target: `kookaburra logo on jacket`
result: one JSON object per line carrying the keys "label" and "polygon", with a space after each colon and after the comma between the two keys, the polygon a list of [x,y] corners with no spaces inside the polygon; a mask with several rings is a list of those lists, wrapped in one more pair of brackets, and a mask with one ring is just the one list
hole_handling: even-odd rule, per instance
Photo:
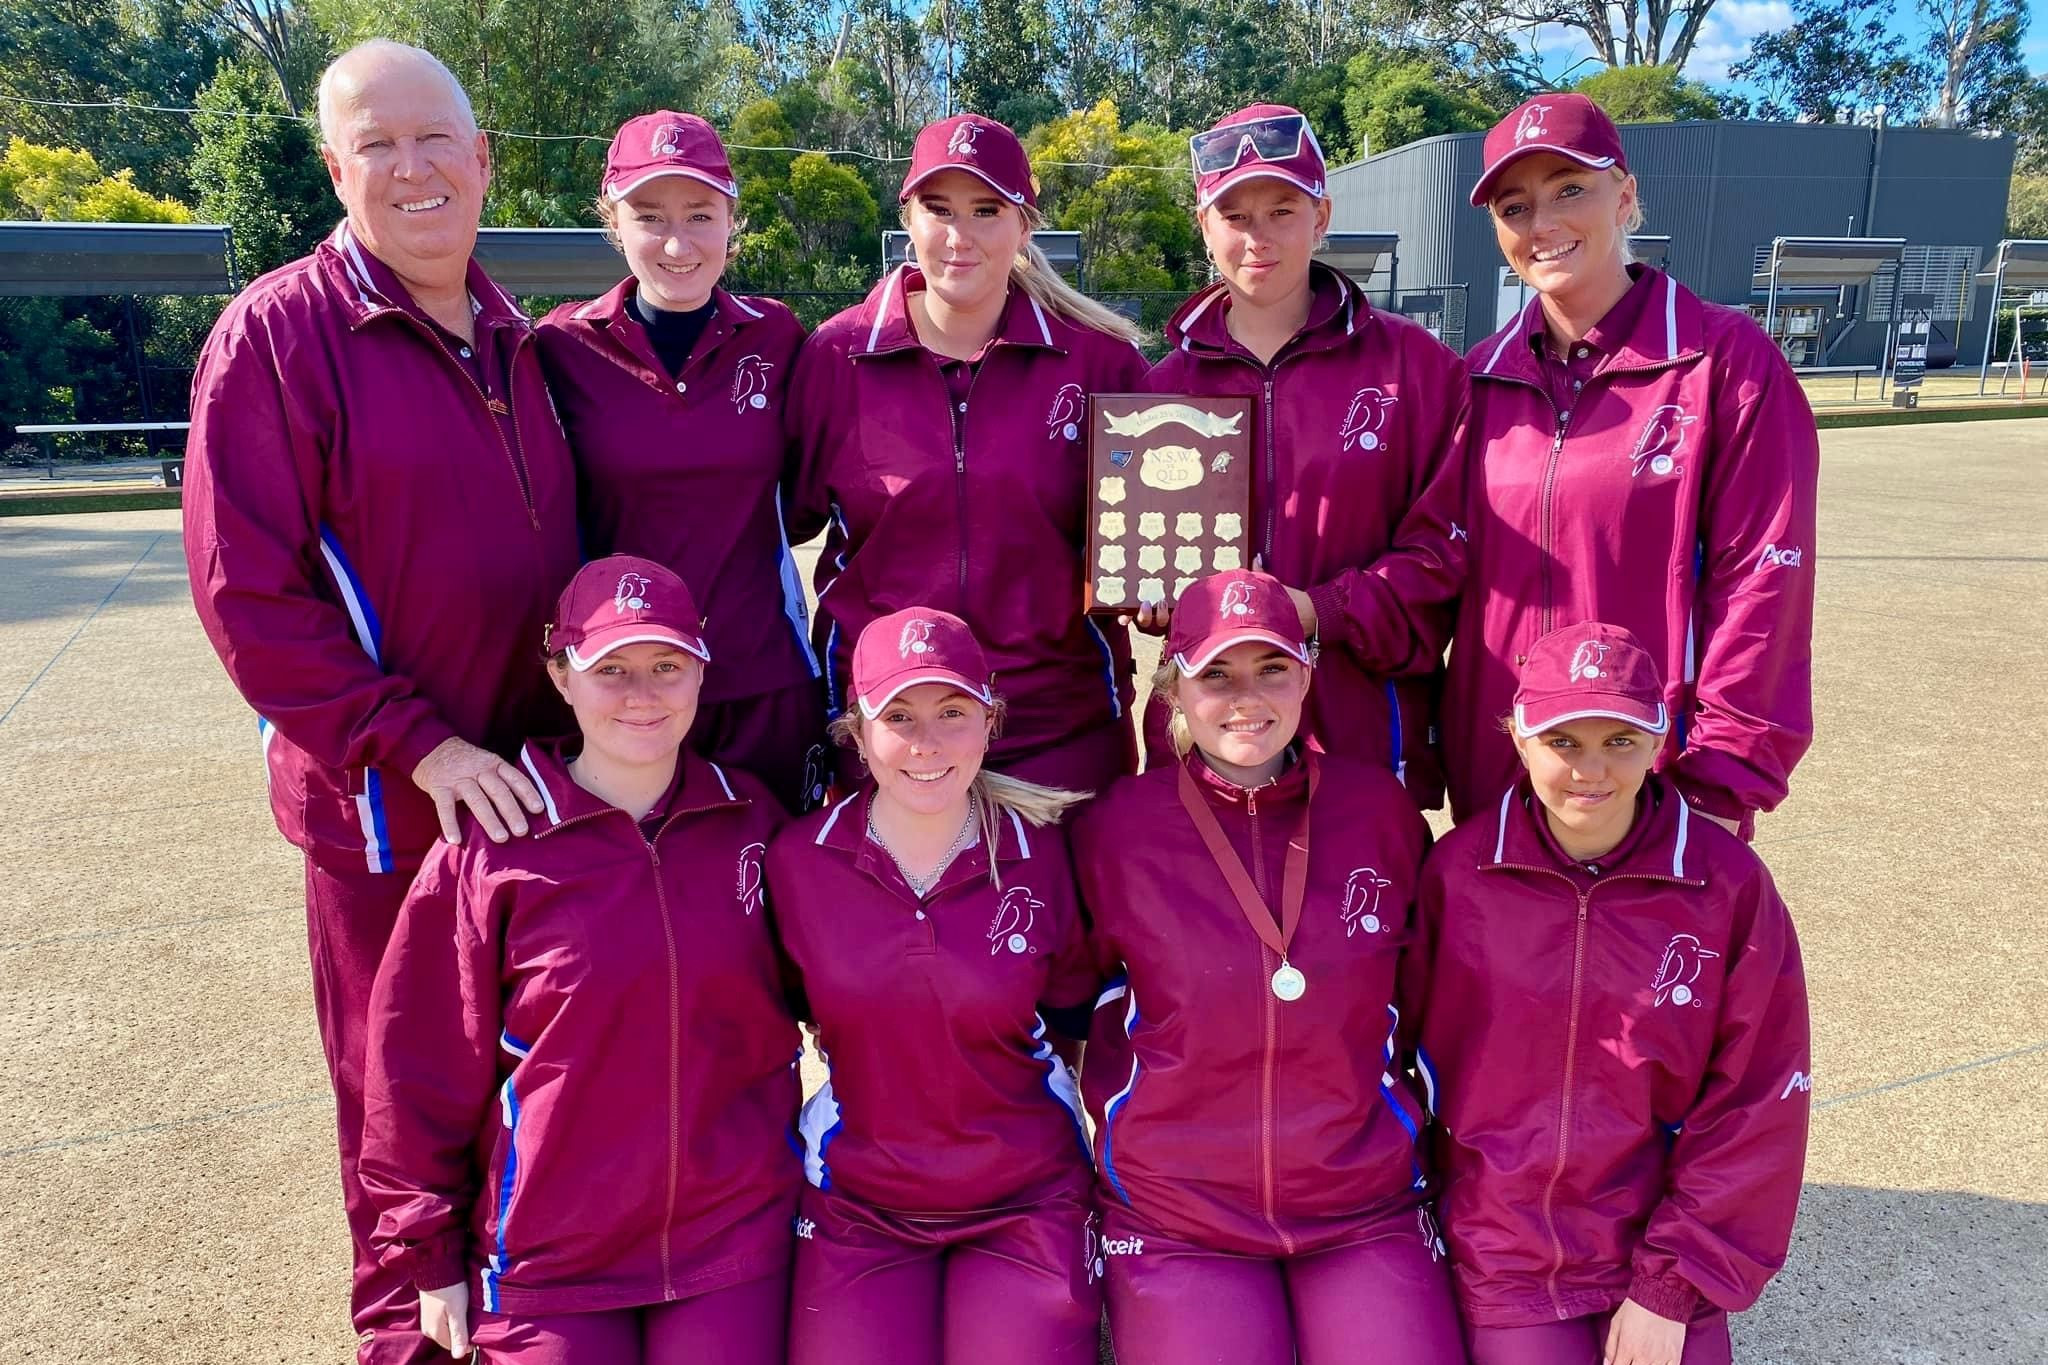
{"label": "kookaburra logo on jacket", "polygon": [[1652,983],[1653,1009],[1668,1001],[1679,1006],[1705,1004],[1697,998],[1695,987],[1705,961],[1719,958],[1721,954],[1703,947],[1696,935],[1678,934],[1673,936],[1666,948]]}
{"label": "kookaburra logo on jacket", "polygon": [[747,845],[740,853],[737,870],[737,898],[745,915],[752,916],[761,908],[763,901],[763,861],[765,854],[765,845],[759,841]]}
{"label": "kookaburra logo on jacket", "polygon": [[991,957],[1005,950],[1013,954],[1036,952],[1027,937],[1035,925],[1035,911],[1045,908],[1044,902],[1037,899],[1029,887],[1013,886],[1005,891],[987,934]]}
{"label": "kookaburra logo on jacket", "polygon": [[905,659],[931,651],[930,639],[936,624],[929,619],[913,618],[905,623],[899,637],[899,652]]}
{"label": "kookaburra logo on jacket", "polygon": [[749,354],[738,361],[735,369],[731,393],[736,413],[743,413],[749,408],[760,410],[767,408],[768,373],[775,367],[757,354]]}
{"label": "kookaburra logo on jacket", "polygon": [[1354,395],[1339,432],[1342,450],[1379,450],[1386,443],[1385,430],[1399,397],[1388,395],[1378,387],[1362,387]]}
{"label": "kookaburra logo on jacket", "polygon": [[961,124],[955,128],[949,138],[947,150],[949,155],[958,155],[972,157],[979,155],[974,143],[982,131],[981,125],[970,121]]}
{"label": "kookaburra logo on jacket", "polygon": [[1384,928],[1378,912],[1382,890],[1391,884],[1390,880],[1379,876],[1374,868],[1362,867],[1353,870],[1347,880],[1341,914],[1347,939],[1359,932],[1378,933]]}
{"label": "kookaburra logo on jacket", "polygon": [[642,610],[648,607],[649,580],[643,575],[629,572],[621,575],[615,590],[615,612],[622,613],[631,610]]}
{"label": "kookaburra logo on jacket", "polygon": [[1685,443],[1686,430],[1699,419],[1695,416],[1686,414],[1678,404],[1665,404],[1654,409],[1646,421],[1631,452],[1631,477],[1639,476],[1647,468],[1652,474],[1661,476],[1672,473]]}
{"label": "kookaburra logo on jacket", "polygon": [[1079,421],[1085,409],[1086,400],[1082,386],[1076,383],[1069,383],[1062,386],[1056,394],[1047,414],[1048,439],[1061,438],[1070,441],[1078,439],[1080,434]]}

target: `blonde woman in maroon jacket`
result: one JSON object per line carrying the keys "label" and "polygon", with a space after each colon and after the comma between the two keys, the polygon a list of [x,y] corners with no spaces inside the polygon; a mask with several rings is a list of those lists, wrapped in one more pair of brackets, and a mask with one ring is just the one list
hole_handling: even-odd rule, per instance
{"label": "blonde woman in maroon jacket", "polygon": [[1464,1359],[1417,1143],[1426,1115],[1421,1095],[1393,1065],[1413,1044],[1397,983],[1428,831],[1391,772],[1296,743],[1314,655],[1285,586],[1268,575],[1233,571],[1199,581],[1179,598],[1157,686],[1171,699],[1185,756],[1121,783],[1078,818],[1072,843],[1100,966],[1111,983],[1096,1003],[1082,1085],[1095,1125],[1102,1268],[1119,1365],[1346,1365],[1364,1359],[1439,1365]]}
{"label": "blonde woman in maroon jacket", "polygon": [[1420,1068],[1443,1123],[1434,1130],[1444,1189],[1439,1208],[1475,1365],[1728,1365],[1728,1314],[1748,1307],[1785,1261],[1801,1186],[1811,1087],[1805,983],[1794,925],[1764,866],[1738,838],[1697,814],[1666,777],[1650,771],[1673,719],[1653,658],[1628,630],[1590,621],[1549,633],[1527,651],[1509,730],[1526,772],[1486,816],[1466,820],[1433,852],[1421,885],[1415,992],[1426,1000]]}
{"label": "blonde woman in maroon jacket", "polygon": [[[788,415],[803,460],[789,526],[797,540],[828,530],[819,566],[816,635],[833,709],[843,704],[853,643],[873,619],[915,606],[950,611],[966,620],[1004,686],[1011,708],[988,757],[991,768],[1029,781],[1076,791],[1099,791],[1135,766],[1132,664],[1126,627],[1083,612],[1086,487],[1086,400],[1089,393],[1138,390],[1146,367],[1131,325],[1065,284],[1029,239],[1040,218],[1028,157],[1011,129],[979,115],[963,114],[920,131],[899,197],[917,261],[890,272],[863,303],[822,323],[800,352]],[[858,776],[850,750],[842,750],[842,777]]]}
{"label": "blonde woman in maroon jacket", "polygon": [[708,654],[698,612],[680,578],[652,561],[617,555],[585,566],[564,591],[549,635],[551,679],[574,709],[580,738],[567,744],[528,743],[519,762],[542,800],[529,837],[501,844],[475,838],[434,848],[407,898],[372,994],[362,1178],[379,1212],[373,1239],[386,1267],[417,1286],[420,1331],[447,1352],[503,1365],[782,1365],[798,1167],[787,1146],[799,1092],[784,971],[763,895],[763,853],[785,816],[761,785],[685,749]]}

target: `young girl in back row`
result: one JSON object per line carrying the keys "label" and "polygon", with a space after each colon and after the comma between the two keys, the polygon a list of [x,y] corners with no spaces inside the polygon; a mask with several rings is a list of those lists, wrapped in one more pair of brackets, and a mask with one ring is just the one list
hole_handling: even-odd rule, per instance
{"label": "young girl in back row", "polygon": [[1443,1228],[1475,1365],[1728,1365],[1728,1313],[1748,1307],[1784,1262],[1800,1191],[1809,1108],[1808,1014],[1797,936],[1766,868],[1739,839],[1692,812],[1666,778],[1649,772],[1672,720],[1654,662],[1629,631],[1588,622],[1552,633],[1529,647],[1508,729],[1525,771],[1486,817],[1466,820],[1433,853],[1422,879],[1416,964],[1425,1001],[1420,1065],[1444,1122],[1436,1131]]}

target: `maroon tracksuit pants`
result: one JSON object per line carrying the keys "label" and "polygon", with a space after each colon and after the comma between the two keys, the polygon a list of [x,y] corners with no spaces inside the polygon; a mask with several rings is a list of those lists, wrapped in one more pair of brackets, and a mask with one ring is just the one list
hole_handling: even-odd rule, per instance
{"label": "maroon tracksuit pants", "polygon": [[630,1309],[543,1316],[504,1315],[473,1309],[473,1339],[484,1365],[784,1365],[789,1282],[786,1274],[779,1273],[677,1301]]}
{"label": "maroon tracksuit pants", "polygon": [[1398,1362],[1402,1365],[1462,1365],[1466,1358],[1448,1276],[1432,1223],[1412,1208],[1359,1227],[1332,1243],[1281,1258],[1219,1252],[1157,1232],[1123,1208],[1113,1205],[1104,1214],[1101,1241],[1116,1365],[1357,1365],[1363,1362]]}
{"label": "maroon tracksuit pants", "polygon": [[889,1213],[837,1194],[806,1187],[800,1207],[789,1342],[788,1365],[1095,1365],[1103,1300],[1090,1255],[1092,1220],[1084,1182],[1024,1205],[928,1218]]}
{"label": "maroon tracksuit pants", "polygon": [[409,870],[386,874],[324,868],[307,859],[305,886],[314,1007],[335,1098],[343,1200],[355,1255],[350,1306],[361,1365],[408,1365],[412,1362],[447,1361],[447,1354],[419,1333],[418,1291],[409,1278],[382,1268],[370,1245],[378,1214],[356,1174],[364,1121],[364,1084],[368,1005],[377,970],[411,880]]}
{"label": "maroon tracksuit pants", "polygon": [[[1601,1365],[1612,1314],[1600,1313],[1558,1322],[1547,1322],[1518,1327],[1472,1328],[1466,1333],[1473,1365]],[[1679,1365],[1732,1365],[1732,1348],[1727,1314],[1705,1303],[1689,1324]]]}

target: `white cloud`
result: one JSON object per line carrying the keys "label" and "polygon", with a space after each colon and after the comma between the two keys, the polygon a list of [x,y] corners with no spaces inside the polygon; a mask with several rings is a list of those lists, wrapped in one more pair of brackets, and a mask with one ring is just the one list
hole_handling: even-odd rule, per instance
{"label": "white cloud", "polygon": [[1722,0],[1708,13],[1683,73],[1688,79],[1709,83],[1727,82],[1729,67],[1747,57],[1754,38],[1790,27],[1795,19],[1789,5],[1782,0]]}

